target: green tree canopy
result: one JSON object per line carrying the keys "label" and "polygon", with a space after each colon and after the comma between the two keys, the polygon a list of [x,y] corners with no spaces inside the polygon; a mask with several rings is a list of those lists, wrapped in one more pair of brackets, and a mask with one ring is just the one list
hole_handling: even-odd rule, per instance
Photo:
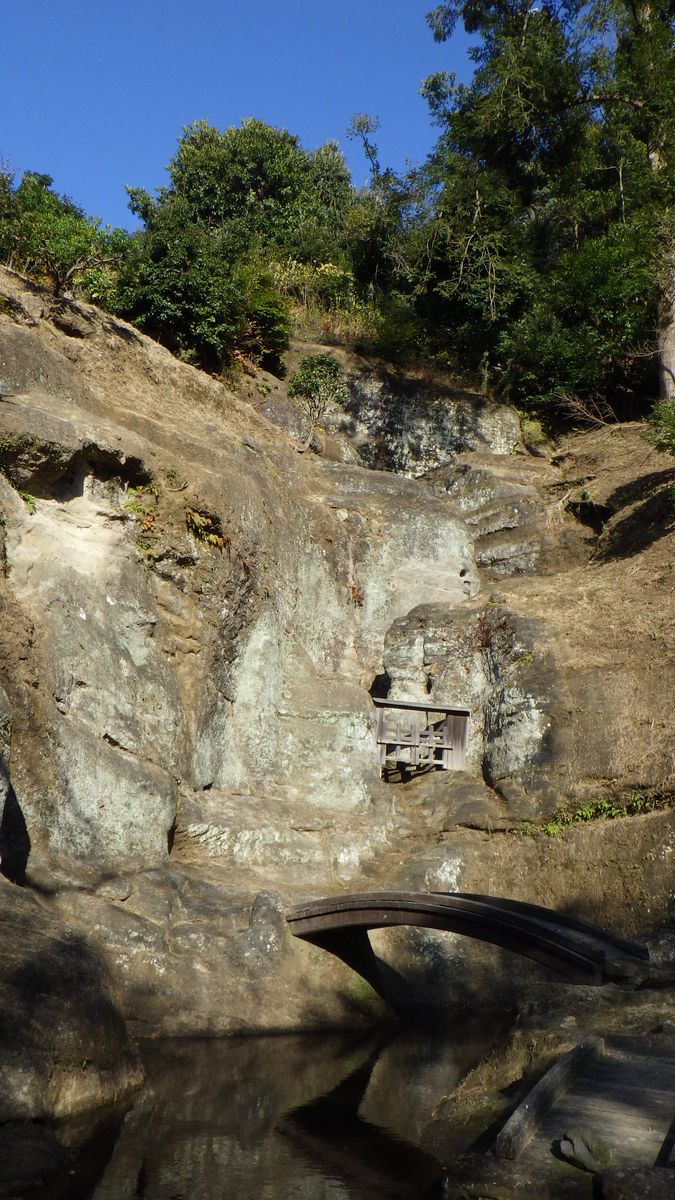
{"label": "green tree canopy", "polygon": [[100,228],[100,222],[87,216],[72,200],[55,192],[52,187],[53,181],[49,175],[26,172],[17,188],[10,173],[4,171],[0,176],[0,256],[16,269],[45,283],[58,295],[79,283],[86,283],[96,269],[115,262],[123,250],[125,239],[123,232]]}
{"label": "green tree canopy", "polygon": [[442,134],[426,168],[427,187],[433,196],[428,281],[420,299],[440,341],[445,332],[456,348],[488,355],[494,379],[506,394],[523,401],[546,402],[569,392],[582,395],[610,387],[628,399],[653,390],[657,350],[660,357],[662,390],[667,393],[675,362],[673,223],[675,175],[675,5],[669,0],[634,4],[617,0],[537,0],[453,0],[439,5],[427,18],[437,41],[451,37],[458,23],[479,39],[471,54],[476,68],[470,84],[460,86],[450,74],[433,75],[423,89]]}
{"label": "green tree canopy", "polygon": [[168,169],[170,183],[153,197],[143,189],[129,189],[131,208],[144,225],[120,282],[118,310],[183,355],[217,371],[236,348],[275,370],[280,368],[280,355],[287,343],[289,327],[287,303],[275,279],[274,263],[345,264],[346,214],[354,199],[346,163],[335,143],[328,143],[314,152],[305,152],[294,135],[250,118],[239,127],[220,131],[203,121],[187,127]]}

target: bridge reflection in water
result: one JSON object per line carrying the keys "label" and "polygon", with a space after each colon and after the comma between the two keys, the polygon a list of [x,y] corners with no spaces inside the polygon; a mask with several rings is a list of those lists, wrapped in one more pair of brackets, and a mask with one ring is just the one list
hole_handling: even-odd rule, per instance
{"label": "bridge reflection in water", "polygon": [[441,1100],[489,1050],[501,1030],[473,1016],[444,1031],[399,1030],[228,1038],[206,1040],[178,1039],[140,1044],[148,1083],[134,1099],[99,1165],[98,1184],[83,1186],[84,1175],[66,1177],[62,1188],[11,1191],[30,1200],[258,1200],[388,1200],[427,1200],[438,1195],[444,1164],[455,1151],[454,1130],[443,1127],[443,1153],[439,1155],[429,1129],[431,1114]]}

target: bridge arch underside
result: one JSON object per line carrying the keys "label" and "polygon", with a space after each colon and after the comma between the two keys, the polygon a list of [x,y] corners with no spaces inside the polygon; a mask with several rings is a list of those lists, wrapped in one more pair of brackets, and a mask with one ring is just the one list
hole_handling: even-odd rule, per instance
{"label": "bridge arch underside", "polygon": [[378,965],[367,935],[371,930],[404,926],[414,926],[458,934],[492,944],[540,963],[572,981],[593,984],[633,978],[640,963],[648,957],[648,951],[638,943],[629,942],[587,922],[537,906],[498,898],[452,894],[448,895],[389,893],[335,898],[294,909],[287,919],[292,933],[335,954],[361,974],[379,991]]}

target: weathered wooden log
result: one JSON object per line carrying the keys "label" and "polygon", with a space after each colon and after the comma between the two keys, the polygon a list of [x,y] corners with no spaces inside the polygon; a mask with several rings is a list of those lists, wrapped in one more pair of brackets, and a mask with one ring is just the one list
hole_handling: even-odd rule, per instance
{"label": "weathered wooden log", "polygon": [[520,1153],[536,1131],[537,1124],[549,1111],[558,1098],[568,1089],[581,1064],[593,1053],[602,1053],[603,1043],[598,1039],[579,1044],[557,1061],[529,1092],[507,1121],[490,1148],[490,1152],[497,1158],[515,1159]]}

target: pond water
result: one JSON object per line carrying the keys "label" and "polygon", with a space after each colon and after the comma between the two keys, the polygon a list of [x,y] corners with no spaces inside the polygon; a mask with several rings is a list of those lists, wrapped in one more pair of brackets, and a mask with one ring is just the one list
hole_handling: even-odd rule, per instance
{"label": "pond water", "polygon": [[[0,1186],[0,1196],[46,1200],[371,1200],[417,1200],[438,1195],[444,1165],[438,1156],[438,1122],[432,1122],[433,1110],[489,1048],[497,1031],[464,1022],[442,1036],[407,1030],[393,1034],[284,1036],[203,1041],[165,1041],[141,1045],[148,1081],[126,1112],[101,1116],[96,1131],[67,1124],[50,1131],[67,1150],[60,1169],[8,1192]],[[445,1130],[443,1157],[452,1141],[451,1131]]]}

